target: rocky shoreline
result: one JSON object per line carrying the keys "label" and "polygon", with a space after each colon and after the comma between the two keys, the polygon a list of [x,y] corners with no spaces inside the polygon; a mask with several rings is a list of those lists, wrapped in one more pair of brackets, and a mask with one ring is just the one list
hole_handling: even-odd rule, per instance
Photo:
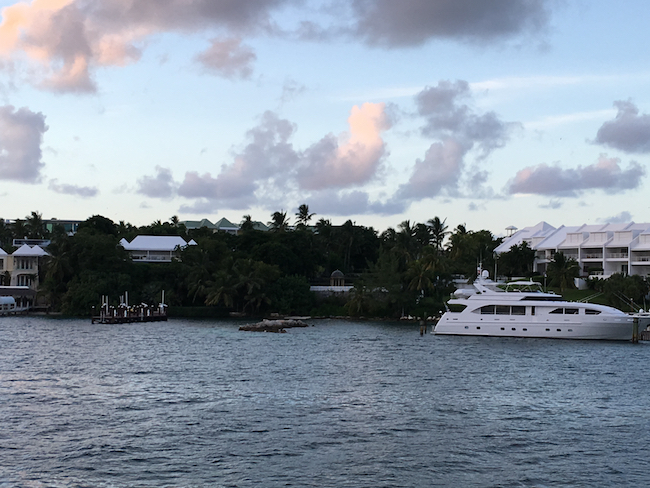
{"label": "rocky shoreline", "polygon": [[270,320],[264,319],[263,321],[253,324],[244,325],[239,328],[240,331],[265,332],[286,333],[286,328],[303,327],[308,327],[309,325],[301,320],[295,319],[286,319]]}

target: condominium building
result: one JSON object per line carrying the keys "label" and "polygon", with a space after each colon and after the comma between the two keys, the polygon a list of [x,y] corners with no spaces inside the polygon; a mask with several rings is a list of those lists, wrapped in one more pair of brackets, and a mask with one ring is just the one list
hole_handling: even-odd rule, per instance
{"label": "condominium building", "polygon": [[534,271],[544,274],[556,252],[562,252],[566,258],[574,259],[579,263],[582,277],[595,276],[606,278],[616,273],[650,276],[650,223],[625,223],[554,227],[543,221],[534,226],[521,229],[505,239],[503,243],[494,250],[498,254],[509,251],[513,246],[526,242],[535,252]]}

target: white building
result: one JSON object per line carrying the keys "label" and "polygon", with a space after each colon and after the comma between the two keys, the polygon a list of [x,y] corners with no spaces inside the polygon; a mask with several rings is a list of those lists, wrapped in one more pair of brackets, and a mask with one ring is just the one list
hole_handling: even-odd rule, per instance
{"label": "white building", "polygon": [[650,223],[597,224],[591,225],[553,227],[545,222],[541,222],[535,226],[522,229],[505,239],[503,243],[494,250],[498,254],[509,251],[511,247],[526,242],[535,252],[534,271],[544,273],[548,265],[553,259],[556,252],[561,252],[568,258],[574,259],[579,263],[583,277],[594,276],[606,278],[616,273],[650,276]]}
{"label": "white building", "polygon": [[31,246],[24,244],[10,255],[0,248],[0,296],[7,297],[12,297],[15,301],[15,311],[21,311],[30,309],[34,304],[36,294],[39,284],[39,269],[42,263],[42,258],[50,255],[39,246]]}
{"label": "white building", "polygon": [[180,236],[152,236],[142,235],[134,238],[130,243],[125,239],[121,239],[120,244],[130,255],[134,262],[167,263],[178,257],[178,251],[189,245],[197,245],[193,239],[187,242]]}

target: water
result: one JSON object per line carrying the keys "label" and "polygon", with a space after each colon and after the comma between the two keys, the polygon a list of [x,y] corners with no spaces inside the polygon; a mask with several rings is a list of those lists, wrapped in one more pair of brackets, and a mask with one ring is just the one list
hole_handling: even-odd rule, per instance
{"label": "water", "polygon": [[650,344],[522,339],[420,336],[418,325],[316,321],[315,326],[279,334],[238,332],[236,322],[172,320],[166,323],[119,325],[91,325],[88,321],[17,317],[0,317],[0,487],[151,487],[155,486],[358,487],[488,486],[509,487],[650,486],[650,380],[645,370],[650,358]]}

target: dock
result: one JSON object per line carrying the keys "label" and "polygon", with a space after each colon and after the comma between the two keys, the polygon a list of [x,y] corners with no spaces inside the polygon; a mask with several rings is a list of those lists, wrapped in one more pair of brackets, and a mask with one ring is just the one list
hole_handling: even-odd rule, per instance
{"label": "dock", "polygon": [[120,303],[117,307],[109,305],[109,301],[107,296],[102,296],[99,312],[93,307],[91,318],[91,323],[108,324],[140,323],[151,322],[167,321],[167,306],[164,302],[164,293],[163,291],[161,303],[155,307],[144,303],[133,306],[128,306],[128,293],[120,298]]}

